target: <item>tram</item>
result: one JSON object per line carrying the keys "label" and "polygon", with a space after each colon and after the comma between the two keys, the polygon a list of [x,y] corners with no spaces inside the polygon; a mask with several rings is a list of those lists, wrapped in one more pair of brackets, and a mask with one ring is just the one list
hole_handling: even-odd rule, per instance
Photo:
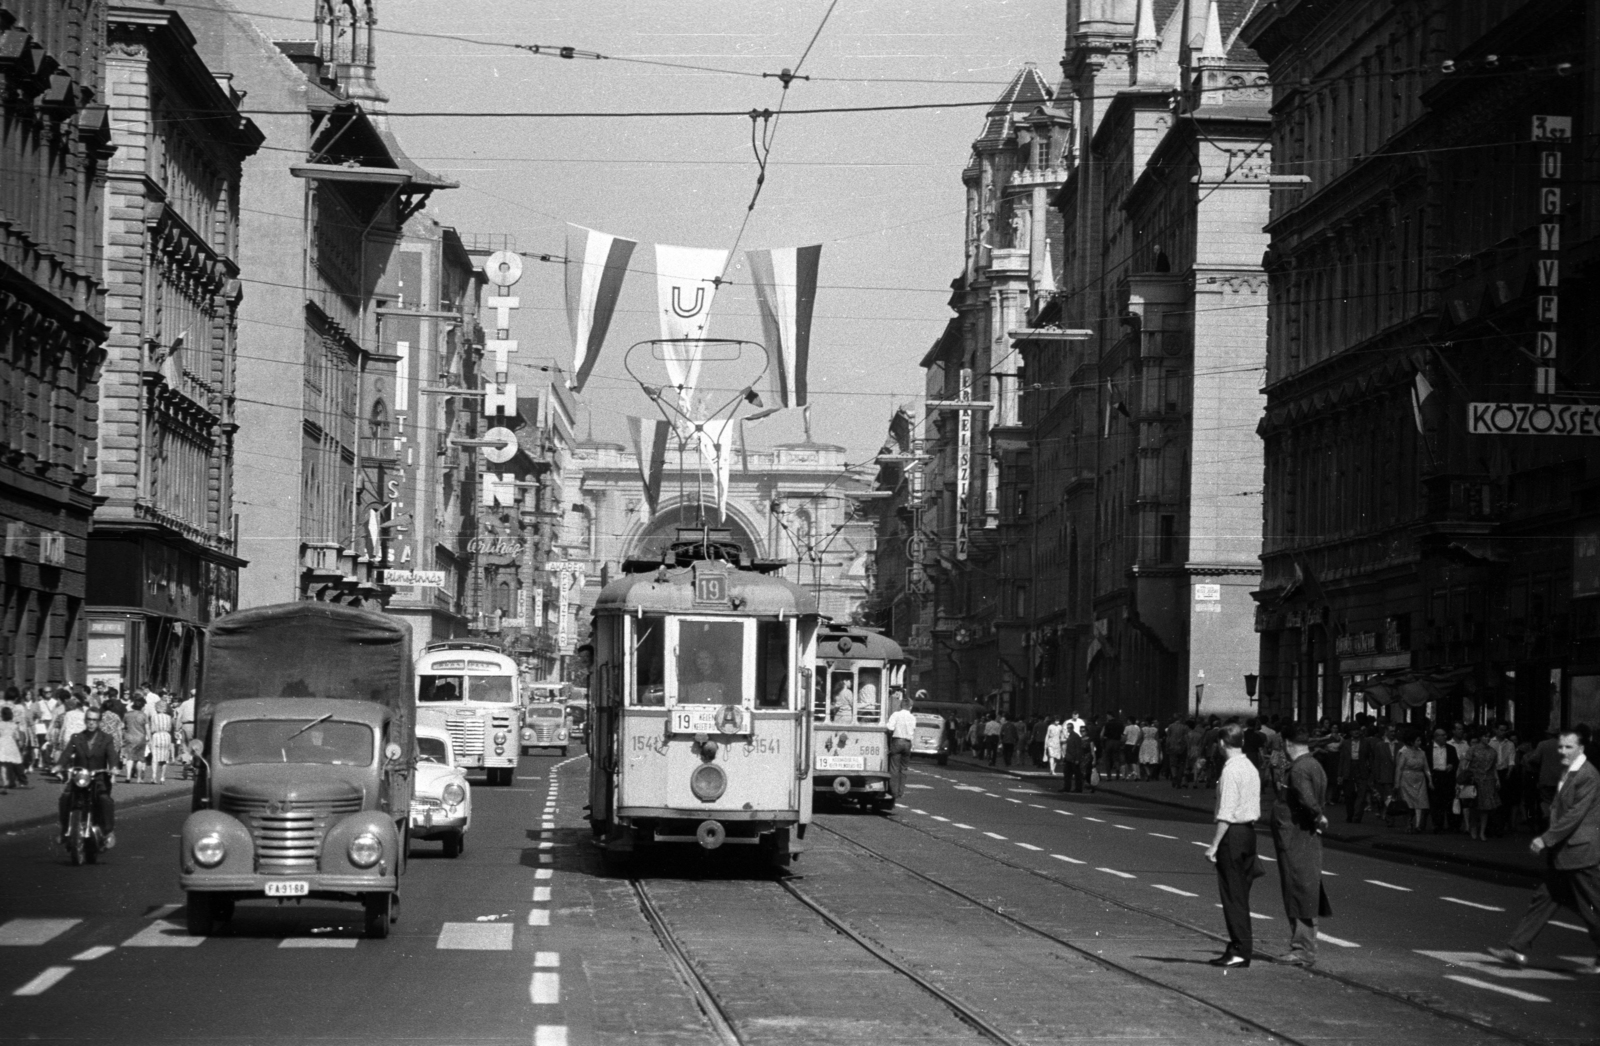
{"label": "tram", "polygon": [[511,785],[519,752],[517,740],[522,720],[519,677],[517,663],[496,645],[474,640],[454,639],[430,643],[416,661],[415,670],[419,716],[437,722],[449,731],[458,767],[484,769],[490,785]]}
{"label": "tram", "polygon": [[623,575],[601,591],[594,609],[594,665],[590,683],[590,821],[609,862],[632,861],[637,868],[645,851],[662,844],[695,845],[708,851],[731,845],[756,847],[769,862],[786,867],[791,857],[791,829],[803,835],[812,813],[810,692],[819,618],[815,599],[805,588],[773,575],[780,563],[744,564],[742,550],[725,529],[682,528],[662,560],[625,562]]}
{"label": "tram", "polygon": [[820,629],[812,698],[814,790],[823,796],[831,795],[880,810],[892,809],[896,800],[888,794],[888,748],[884,725],[894,710],[890,691],[903,688],[906,664],[900,645],[878,631],[830,623]]}

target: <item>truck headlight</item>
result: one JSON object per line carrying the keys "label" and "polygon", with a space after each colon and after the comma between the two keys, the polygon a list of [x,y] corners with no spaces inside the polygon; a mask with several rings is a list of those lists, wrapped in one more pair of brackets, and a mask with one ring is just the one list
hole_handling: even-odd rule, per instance
{"label": "truck headlight", "polygon": [[566,740],[568,737],[568,731],[564,729],[558,731],[557,736],[558,740]]}
{"label": "truck headlight", "polygon": [[494,733],[492,739],[494,744],[498,746],[504,746],[508,739],[508,735],[506,731],[501,730]]}
{"label": "truck headlight", "polygon": [[466,791],[460,784],[452,782],[446,785],[442,791],[442,800],[446,805],[453,806],[461,804],[466,799]]}
{"label": "truck headlight", "polygon": [[521,732],[521,737],[523,741],[531,741],[534,737],[534,731],[528,727],[524,727]]}
{"label": "truck headlight", "polygon": [[347,850],[350,862],[358,868],[369,868],[377,864],[382,855],[383,849],[380,839],[373,832],[363,832],[352,839]]}
{"label": "truck headlight", "polygon": [[198,838],[192,845],[192,854],[196,863],[205,868],[213,868],[221,864],[226,859],[226,848],[220,835],[214,832]]}

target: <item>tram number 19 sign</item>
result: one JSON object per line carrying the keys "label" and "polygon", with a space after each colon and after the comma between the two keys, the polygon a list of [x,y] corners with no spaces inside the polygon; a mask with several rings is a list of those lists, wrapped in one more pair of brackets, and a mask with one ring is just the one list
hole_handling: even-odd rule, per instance
{"label": "tram number 19 sign", "polygon": [[696,569],[694,581],[694,603],[699,604],[726,604],[728,600],[726,574],[719,571],[703,571]]}

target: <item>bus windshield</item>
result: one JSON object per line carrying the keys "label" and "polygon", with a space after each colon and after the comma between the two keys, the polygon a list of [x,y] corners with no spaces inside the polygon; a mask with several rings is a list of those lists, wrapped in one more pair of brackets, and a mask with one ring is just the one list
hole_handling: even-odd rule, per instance
{"label": "bus windshield", "polygon": [[515,700],[512,676],[476,676],[423,674],[419,676],[418,702],[430,703],[471,701],[491,703],[510,703]]}

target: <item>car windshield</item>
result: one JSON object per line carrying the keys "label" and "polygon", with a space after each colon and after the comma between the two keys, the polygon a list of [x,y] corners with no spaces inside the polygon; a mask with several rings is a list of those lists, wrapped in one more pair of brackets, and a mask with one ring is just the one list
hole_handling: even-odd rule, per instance
{"label": "car windshield", "polygon": [[531,717],[538,719],[560,719],[563,715],[563,708],[559,705],[536,705],[529,705],[528,712]]}
{"label": "car windshield", "polygon": [[306,719],[286,720],[244,720],[225,723],[221,731],[219,754],[223,765],[286,763],[357,766],[372,766],[374,758],[374,735],[371,726],[360,723],[327,719],[308,728]]}
{"label": "car windshield", "polygon": [[430,762],[448,765],[449,761],[447,744],[444,739],[426,736],[419,736],[417,740],[419,759],[424,762]]}

